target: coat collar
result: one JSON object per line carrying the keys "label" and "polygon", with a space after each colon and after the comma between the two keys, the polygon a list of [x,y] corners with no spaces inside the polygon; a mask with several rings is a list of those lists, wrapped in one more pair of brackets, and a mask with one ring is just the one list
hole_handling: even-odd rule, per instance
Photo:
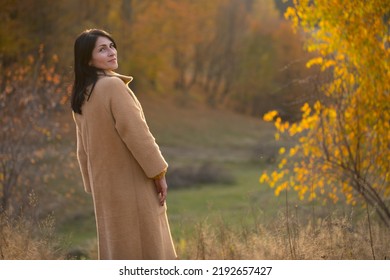
{"label": "coat collar", "polygon": [[100,74],[100,73],[97,75],[106,76],[113,77],[117,77],[119,78],[126,84],[130,83],[133,79],[133,77],[132,76],[128,76],[116,73],[117,72],[111,71],[105,71],[105,72]]}

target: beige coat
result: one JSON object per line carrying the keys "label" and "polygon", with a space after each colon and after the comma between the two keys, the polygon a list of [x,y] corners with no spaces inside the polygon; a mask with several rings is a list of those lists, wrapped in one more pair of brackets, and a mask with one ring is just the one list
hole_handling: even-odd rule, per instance
{"label": "beige coat", "polygon": [[89,100],[82,105],[82,115],[73,113],[77,131],[77,155],[86,192],[92,193],[97,227],[99,255],[99,259],[172,259],[176,257],[166,213],[166,205],[160,207],[157,191],[152,178],[168,167],[146,123],[140,103],[127,85],[133,78],[114,73],[113,75],[100,77]]}

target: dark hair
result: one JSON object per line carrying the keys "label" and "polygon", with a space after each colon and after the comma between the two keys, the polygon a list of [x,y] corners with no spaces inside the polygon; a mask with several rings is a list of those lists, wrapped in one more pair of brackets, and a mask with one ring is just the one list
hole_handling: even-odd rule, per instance
{"label": "dark hair", "polygon": [[[76,113],[81,114],[81,108],[84,103],[85,99],[85,95],[88,95],[88,99],[91,94],[96,83],[97,82],[99,69],[88,64],[91,60],[92,56],[92,52],[95,46],[98,37],[105,37],[112,41],[116,49],[116,44],[110,34],[103,30],[97,29],[90,29],[83,32],[76,38],[74,46],[74,81],[71,100],[71,106],[72,110]],[[89,93],[86,92],[87,86],[93,85]]]}

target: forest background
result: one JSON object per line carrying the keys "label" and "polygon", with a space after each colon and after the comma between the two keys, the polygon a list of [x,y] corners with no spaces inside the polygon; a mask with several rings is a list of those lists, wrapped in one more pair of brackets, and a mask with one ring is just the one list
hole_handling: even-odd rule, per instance
{"label": "forest background", "polygon": [[[386,162],[388,142],[378,140],[378,150],[366,151],[367,142],[360,141],[352,147],[372,153],[368,165],[379,164],[379,174],[361,164],[360,155],[340,146],[350,140],[331,141],[317,150],[314,143],[325,142],[320,136],[305,139],[309,144],[295,160],[300,166],[290,166],[298,175],[280,183],[286,173],[287,155],[295,156],[301,139],[280,135],[289,130],[298,130],[308,137],[315,121],[312,111],[325,113],[323,120],[346,110],[358,120],[356,112],[349,111],[321,88],[335,80],[332,67],[343,59],[332,59],[319,48],[310,50],[310,30],[318,29],[318,22],[307,20],[305,26],[299,27],[308,17],[308,10],[297,10],[296,18],[291,11],[289,21],[284,16],[294,1],[270,0],[157,1],[153,0],[78,1],[72,0],[47,1],[41,0],[3,1],[0,13],[1,150],[0,188],[1,208],[0,251],[2,259],[96,258],[96,236],[91,198],[84,193],[75,153],[75,139],[69,104],[72,79],[73,45],[75,37],[87,28],[101,28],[110,32],[117,41],[120,72],[134,77],[131,87],[141,100],[150,126],[170,164],[168,210],[176,247],[181,258],[198,259],[272,258],[291,259],[338,259],[385,258],[389,257],[389,166]],[[381,183],[374,189],[380,200],[359,193],[361,178],[351,185],[349,179],[363,173],[366,179],[378,175]],[[351,173],[324,167],[328,159],[339,161],[338,155],[353,159],[338,166],[362,165]],[[384,74],[371,77],[378,84],[388,76],[388,47],[386,47]],[[374,89],[383,93],[380,112],[389,107],[387,87]],[[386,139],[386,114],[380,130],[375,130],[379,139]],[[336,3],[333,9],[317,16],[322,19],[343,8]],[[308,177],[316,179],[317,190],[302,183]],[[332,182],[318,179],[329,176],[327,172],[335,174]],[[340,104],[335,110],[319,110],[332,104]],[[316,200],[316,194],[326,194],[327,200]],[[385,1],[378,1],[379,6],[388,12]],[[329,122],[327,134],[331,135],[333,122]],[[276,127],[262,120],[264,114],[266,121],[275,121]],[[349,91],[362,81],[353,81]],[[289,189],[297,191],[299,195],[289,195]],[[319,167],[307,162],[325,163]],[[307,151],[318,157],[307,157]],[[333,148],[335,157],[328,157]],[[302,199],[309,192],[308,200]],[[301,183],[294,185],[298,177]]]}

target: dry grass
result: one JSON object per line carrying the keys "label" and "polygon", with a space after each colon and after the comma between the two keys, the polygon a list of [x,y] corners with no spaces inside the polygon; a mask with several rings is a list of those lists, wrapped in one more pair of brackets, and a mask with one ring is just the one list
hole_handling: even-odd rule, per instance
{"label": "dry grass", "polygon": [[[372,225],[373,247],[370,242],[367,222],[363,219],[353,225],[349,219],[330,217],[326,219],[319,219],[314,225],[310,223],[302,226],[290,218],[289,223],[289,232],[287,228],[287,221],[282,214],[273,224],[268,226],[260,225],[249,227],[244,226],[238,230],[230,227],[222,222],[215,224],[199,223],[193,236],[179,241],[175,244],[180,259],[223,260],[252,260],[256,259],[283,260],[295,259],[302,260],[357,260],[386,259],[390,258],[390,230],[377,223]],[[1,217],[0,240],[0,259],[28,260],[73,259],[96,259],[97,254],[96,240],[91,241],[88,247],[80,251],[65,252],[55,235],[53,220],[50,216],[37,224],[22,218],[11,221],[3,213]]]}
{"label": "dry grass", "polygon": [[281,217],[273,224],[267,227],[263,225],[251,229],[245,228],[236,231],[223,224],[212,227],[206,224],[198,224],[197,233],[191,240],[180,240],[177,245],[178,254],[183,259],[200,259],[217,260],[246,259],[250,260],[257,259],[286,260],[292,259],[307,260],[319,260],[323,259],[336,260],[364,260],[377,259],[388,259],[390,255],[390,230],[378,224],[372,225],[373,237],[373,252],[370,243],[367,222],[362,220],[353,226],[347,218],[330,218],[323,220],[318,220],[315,225],[309,223],[303,227],[290,222],[290,239],[287,229],[287,225],[285,217]]}
{"label": "dry grass", "polygon": [[54,219],[51,215],[41,221],[36,221],[22,217],[14,218],[12,219],[3,212],[0,216],[0,259],[7,260],[46,260],[63,259],[63,250],[58,239],[55,235]]}

